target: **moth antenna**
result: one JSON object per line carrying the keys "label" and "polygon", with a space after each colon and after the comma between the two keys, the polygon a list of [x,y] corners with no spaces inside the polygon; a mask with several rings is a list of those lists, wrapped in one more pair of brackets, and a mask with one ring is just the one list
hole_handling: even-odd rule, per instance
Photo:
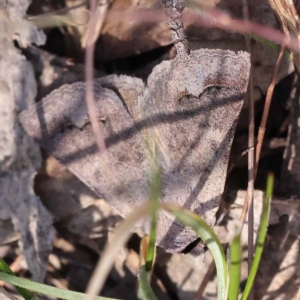
{"label": "moth antenna", "polygon": [[183,4],[184,0],[159,0],[162,5],[165,8],[166,12],[167,17],[168,15],[169,21],[169,27],[172,38],[177,52],[179,56],[185,55],[190,53],[190,49],[188,43],[187,37],[186,37],[183,25],[182,17],[182,13],[184,8]]}

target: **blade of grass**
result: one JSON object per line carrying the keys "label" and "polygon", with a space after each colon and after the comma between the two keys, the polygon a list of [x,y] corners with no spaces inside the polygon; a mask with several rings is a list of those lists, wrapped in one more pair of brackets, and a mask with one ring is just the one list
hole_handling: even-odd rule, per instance
{"label": "blade of grass", "polygon": [[[54,297],[67,300],[82,300],[86,298],[86,294],[73,291],[65,290],[54,287],[48,285],[35,282],[31,281],[27,279],[20,278],[13,275],[0,272],[0,279],[17,287],[26,289],[34,291],[34,292]],[[95,297],[96,300],[116,300],[118,299],[103,297]],[[35,298],[31,298],[29,299],[33,299]]]}
{"label": "blade of grass", "polygon": [[[275,51],[279,54],[282,46],[278,44],[272,42],[264,38],[254,34],[249,34],[249,38],[250,37],[258,42],[271,49]],[[291,55],[289,51],[285,49],[283,53],[283,55],[285,59],[289,60],[291,59]]]}
{"label": "blade of grass", "polygon": [[102,288],[104,284],[109,271],[112,266],[116,256],[122,247],[126,242],[129,238],[134,228],[136,223],[142,218],[146,216],[150,213],[151,206],[149,200],[137,208],[122,222],[120,224],[116,230],[109,244],[107,244],[101,258],[98,262],[88,286],[87,291],[87,296],[86,300],[94,299],[95,295],[97,295]]}
{"label": "blade of grass", "polygon": [[230,252],[230,258],[229,279],[229,285],[228,296],[228,300],[237,300],[238,298],[240,282],[241,264],[242,257],[241,238],[241,234],[240,229],[239,227],[238,232],[238,233],[234,238],[231,245]]}
{"label": "blade of grass", "polygon": [[245,300],[248,298],[250,290],[253,285],[254,281],[258,268],[262,254],[268,226],[271,200],[273,192],[274,181],[274,177],[272,173],[268,177],[266,190],[266,194],[264,202],[262,215],[257,244],[254,258],[251,270],[250,271],[246,285],[241,300]]}
{"label": "blade of grass", "polygon": [[[226,291],[228,279],[226,260],[223,248],[215,234],[210,227],[196,214],[186,209],[169,204],[160,203],[160,207],[168,211],[178,218],[178,220],[195,230],[210,250],[216,263],[218,282],[218,300],[224,300],[226,297]],[[101,289],[104,283],[109,270],[113,263],[115,256],[131,234],[131,229],[133,229],[136,222],[150,213],[151,206],[149,200],[134,210],[130,216],[120,224],[110,243],[104,251],[102,257],[95,270],[87,291],[88,294],[86,300],[94,299],[93,298]]]}
{"label": "blade of grass", "polygon": [[37,28],[42,29],[54,28],[64,26],[71,23],[71,21],[68,15],[67,14],[65,15],[54,15],[42,17],[37,17],[29,21],[34,24]]}
{"label": "blade of grass", "polygon": [[[16,276],[12,270],[10,268],[1,257],[0,260],[0,271],[7,274],[14,276]],[[37,299],[34,295],[25,289],[20,287],[16,287],[17,291],[22,295],[25,300],[36,299]]]}
{"label": "blade of grass", "polygon": [[138,278],[139,284],[138,293],[138,297],[141,299],[153,300],[157,299],[151,287],[151,272],[155,256],[156,244],[155,246],[156,238],[157,214],[160,205],[159,203],[159,199],[161,195],[161,170],[160,157],[157,145],[154,140],[154,156],[153,170],[151,176],[151,192],[150,201],[151,209],[150,207],[151,221],[151,225],[149,239],[147,246],[146,263],[140,268]]}
{"label": "blade of grass", "polygon": [[151,216],[152,220],[151,223],[151,227],[150,231],[149,240],[146,258],[146,262],[145,267],[147,272],[151,271],[155,255],[155,250],[156,232],[156,228],[157,222],[156,215],[158,207],[157,204],[152,203],[151,206]]}
{"label": "blade of grass", "polygon": [[[106,147],[102,131],[100,126],[98,120],[96,113],[96,107],[93,90],[94,84],[94,68],[93,64],[94,60],[96,26],[97,22],[97,17],[99,17],[97,14],[97,0],[89,0],[90,12],[90,21],[87,28],[85,47],[85,71],[86,93],[86,103],[89,117],[93,133],[95,138],[99,153],[99,155],[107,154],[106,151]],[[103,157],[103,164],[105,161],[105,165],[101,167],[109,168],[109,163],[107,157]]]}
{"label": "blade of grass", "polygon": [[218,300],[222,300],[226,299],[228,277],[226,261],[224,251],[222,246],[219,240],[209,225],[206,224],[199,216],[192,212],[186,209],[182,208],[169,204],[161,204],[161,207],[173,214],[177,219],[187,226],[191,227],[195,231],[210,250],[214,259],[216,265],[218,284]]}
{"label": "blade of grass", "polygon": [[145,265],[141,267],[138,275],[139,281],[138,298],[144,300],[157,300],[157,298],[154,293],[151,287],[150,282],[151,273],[146,270],[146,266]]}
{"label": "blade of grass", "polygon": [[[152,267],[155,254],[156,229],[157,223],[157,212],[159,208],[159,200],[161,193],[161,173],[160,162],[158,162],[155,167],[157,169],[153,172],[151,180],[151,196],[150,200],[151,204],[151,227],[150,231],[148,248],[146,258],[146,262],[145,267],[147,272],[149,272],[150,271]],[[156,152],[156,156],[159,160],[159,155],[157,150],[155,146]]]}

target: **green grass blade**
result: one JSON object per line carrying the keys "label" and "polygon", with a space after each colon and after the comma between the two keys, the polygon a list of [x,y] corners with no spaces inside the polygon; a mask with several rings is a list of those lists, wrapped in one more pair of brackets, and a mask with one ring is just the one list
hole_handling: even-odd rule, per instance
{"label": "green grass blade", "polygon": [[228,296],[228,300],[237,300],[238,298],[240,282],[241,264],[242,256],[241,237],[241,233],[239,229],[237,230],[239,230],[238,234],[236,234],[232,242],[230,249],[230,258],[229,279],[229,285]]}
{"label": "green grass blade", "polygon": [[196,214],[188,210],[171,205],[167,204],[161,204],[162,207],[171,213],[180,221],[187,226],[191,227],[199,236],[202,240],[207,246],[211,252],[215,262],[216,266],[218,285],[218,300],[226,300],[226,295],[228,278],[226,261],[224,251],[222,246],[219,240],[209,225],[208,225]]}
{"label": "green grass blade", "polygon": [[[82,300],[86,299],[86,294],[73,291],[70,291],[61,289],[47,285],[31,281],[27,279],[20,278],[13,275],[0,272],[0,279],[17,287],[26,289],[42,294],[62,299],[69,300]],[[104,297],[95,297],[95,300],[118,300],[116,299]]]}
{"label": "green grass blade", "polygon": [[33,18],[30,18],[29,21],[34,24],[37,28],[42,29],[54,28],[68,25],[73,24],[73,23],[68,14],[64,14],[66,15],[57,15],[41,16],[37,16]]}
{"label": "green grass blade", "polygon": [[146,263],[145,267],[147,272],[149,272],[150,271],[152,267],[155,254],[156,229],[157,223],[157,212],[159,208],[159,200],[161,193],[161,171],[158,151],[156,150],[157,165],[155,167],[154,165],[155,169],[153,172],[151,180],[151,196],[150,200],[151,204],[151,227],[149,237],[149,241],[146,258]]}
{"label": "green grass blade", "polygon": [[[280,52],[281,45],[279,45],[275,43],[257,35],[253,34],[248,34],[249,36],[250,37],[258,42],[271,49],[278,53]],[[289,60],[291,59],[291,55],[289,51],[287,50],[285,50],[284,53],[284,57]]]}
{"label": "green grass blade", "polygon": [[139,277],[139,283],[138,298],[144,300],[157,300],[157,298],[154,293],[151,287],[150,282],[151,275],[149,271],[148,273],[145,266],[142,266],[140,269],[138,277]]}
{"label": "green grass blade", "polygon": [[[37,299],[37,297],[35,296],[30,292],[25,289],[20,287],[16,287],[17,291],[22,295],[25,300],[30,300]],[[0,271],[4,273],[9,274],[13,276],[17,276],[14,273],[5,262],[1,257],[0,260]]]}
{"label": "green grass blade", "polygon": [[272,173],[268,177],[266,191],[265,199],[264,201],[262,214],[260,227],[258,235],[258,239],[254,258],[253,262],[243,294],[241,300],[246,300],[248,297],[254,282],[254,281],[258,268],[262,254],[266,235],[268,226],[270,209],[271,200],[273,192],[274,181],[274,177]]}
{"label": "green grass blade", "polygon": [[157,206],[156,205],[152,203],[151,208],[151,217],[152,215],[151,222],[151,227],[149,237],[149,241],[146,258],[146,263],[145,267],[147,272],[151,271],[155,254],[155,250],[156,232],[157,221],[156,216],[157,209],[153,206]]}

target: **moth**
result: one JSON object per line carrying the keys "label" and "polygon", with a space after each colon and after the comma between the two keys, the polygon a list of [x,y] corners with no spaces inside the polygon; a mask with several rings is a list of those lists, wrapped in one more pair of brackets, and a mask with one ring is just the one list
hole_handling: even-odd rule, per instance
{"label": "moth", "polygon": [[[174,204],[193,210],[210,225],[215,225],[216,213],[224,187],[230,150],[236,126],[247,88],[250,69],[249,53],[215,49],[200,49],[161,63],[154,68],[145,85],[139,78],[112,75],[94,80],[94,94],[97,116],[105,141],[107,152],[104,156],[99,155],[87,111],[85,99],[86,88],[83,82],[65,85],[52,92],[40,102],[21,113],[19,119],[28,134],[101,197],[102,197],[125,218],[134,208],[150,198],[149,176],[151,172],[148,159],[147,136],[154,140],[158,148],[162,173],[161,178],[162,188],[160,201]],[[158,214],[157,237],[157,245],[172,253],[181,252],[198,237],[196,233],[183,225],[166,212],[161,210]],[[149,219],[140,224],[145,231],[149,231]]]}

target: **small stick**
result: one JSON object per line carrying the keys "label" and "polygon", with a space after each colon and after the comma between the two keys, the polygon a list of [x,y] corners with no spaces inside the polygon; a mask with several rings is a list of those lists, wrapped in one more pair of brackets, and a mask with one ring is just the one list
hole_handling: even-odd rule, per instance
{"label": "small stick", "polygon": [[185,55],[190,53],[190,49],[188,43],[187,37],[186,37],[183,25],[182,17],[182,13],[184,8],[183,4],[184,0],[160,0],[160,3],[165,7],[167,16],[168,16],[169,20],[169,27],[173,41],[174,44],[177,51],[178,55]]}
{"label": "small stick", "polygon": [[[272,98],[273,94],[280,63],[282,59],[284,52],[285,48],[285,44],[282,44],[281,47],[272,76],[271,82],[267,92],[266,99],[264,107],[263,115],[261,121],[258,134],[258,141],[256,147],[255,167],[254,170],[254,180],[255,180],[257,172],[258,164],[260,156],[263,141],[265,132],[267,119]],[[248,202],[249,196],[247,191],[246,196],[246,198],[244,204],[242,213],[240,219],[242,223],[243,225],[245,221],[248,208]]]}
{"label": "small stick", "polygon": [[269,112],[270,107],[275,86],[276,82],[277,75],[279,70],[279,66],[283,56],[285,48],[283,43],[281,47],[276,63],[269,88],[268,87],[266,98],[265,105],[262,117],[261,122],[258,133],[257,145],[256,149],[255,168],[255,176],[256,176],[262,145],[266,128],[267,119]]}
{"label": "small stick", "polygon": [[85,53],[85,69],[86,91],[86,98],[88,113],[90,118],[91,124],[97,144],[100,154],[106,153],[106,147],[103,135],[100,128],[95,111],[96,111],[95,106],[93,91],[94,83],[93,64],[94,50],[94,41],[95,29],[97,22],[97,16],[96,12],[97,6],[96,0],[90,0],[90,9],[91,13],[90,22],[87,29],[87,37]]}
{"label": "small stick", "polygon": [[194,297],[193,300],[198,300],[202,299],[202,296],[205,289],[212,276],[215,274],[216,270],[215,262],[213,260],[210,264],[208,269],[199,287],[199,288]]}

